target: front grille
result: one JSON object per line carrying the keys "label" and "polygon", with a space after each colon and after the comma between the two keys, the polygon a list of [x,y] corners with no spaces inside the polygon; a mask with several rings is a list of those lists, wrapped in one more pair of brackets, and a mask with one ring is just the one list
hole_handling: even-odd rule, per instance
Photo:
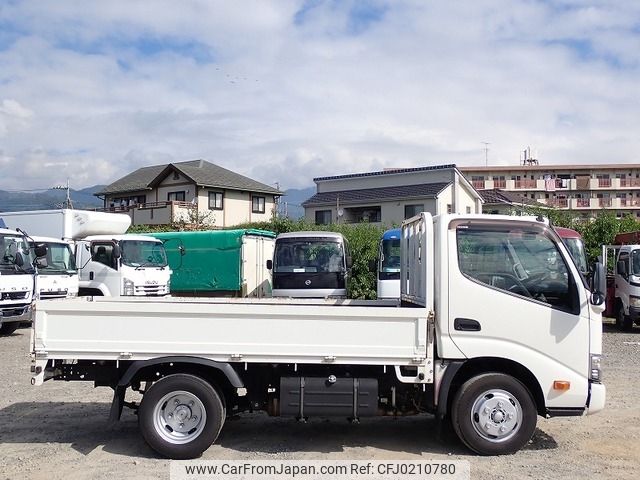
{"label": "front grille", "polygon": [[0,299],[3,300],[18,300],[27,298],[27,297],[29,293],[30,292],[27,291],[23,292],[4,292],[0,294]]}
{"label": "front grille", "polygon": [[63,298],[67,296],[67,291],[65,290],[63,291],[45,291],[47,292],[41,291],[40,293],[40,297],[41,299],[54,298]]}
{"label": "front grille", "polygon": [[135,295],[145,295],[149,296],[156,295],[166,295],[167,291],[166,286],[154,285],[148,285],[144,286],[135,286]]}

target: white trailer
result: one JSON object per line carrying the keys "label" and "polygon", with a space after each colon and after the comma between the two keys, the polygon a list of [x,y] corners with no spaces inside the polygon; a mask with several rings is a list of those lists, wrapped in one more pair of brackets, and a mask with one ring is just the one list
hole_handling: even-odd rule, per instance
{"label": "white trailer", "polygon": [[95,299],[39,303],[32,333],[32,383],[39,386],[46,380],[88,380],[115,390],[110,419],[119,419],[128,387],[144,394],[138,409],[139,426],[148,444],[163,456],[179,459],[198,457],[217,438],[226,416],[254,410],[303,419],[312,416],[341,416],[356,420],[375,415],[404,415],[428,412],[450,420],[458,436],[470,449],[481,454],[512,454],[530,441],[538,416],[578,416],[604,409],[606,387],[601,383],[602,313],[604,306],[604,271],[597,263],[591,292],[555,231],[536,220],[490,215],[443,215],[432,218],[427,212],[403,224],[401,260],[401,306],[382,301],[283,299]]}
{"label": "white trailer", "polygon": [[162,243],[150,237],[129,235],[125,234],[131,223],[130,216],[123,214],[68,209],[48,210],[0,213],[0,218],[8,227],[21,229],[30,235],[46,236],[74,242],[80,295],[113,296],[163,296],[170,294],[170,279],[171,271],[168,267],[166,256]]}

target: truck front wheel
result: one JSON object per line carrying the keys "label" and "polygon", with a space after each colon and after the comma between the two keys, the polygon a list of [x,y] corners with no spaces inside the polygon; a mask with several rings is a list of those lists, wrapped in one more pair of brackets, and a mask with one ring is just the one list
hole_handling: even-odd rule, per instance
{"label": "truck front wheel", "polygon": [[1,324],[0,329],[0,336],[8,336],[14,333],[19,326],[21,322],[6,322]]}
{"label": "truck front wheel", "polygon": [[225,410],[220,396],[210,384],[201,378],[190,374],[173,374],[156,381],[143,396],[138,413],[139,417],[139,427],[144,438],[151,448],[163,456],[172,459],[190,459],[199,457],[216,439],[221,429],[225,415]]}
{"label": "truck front wheel", "polygon": [[472,378],[465,382],[456,393],[452,405],[452,425],[457,435],[465,445],[475,452],[484,455],[498,455],[514,453],[526,445],[533,435],[537,421],[537,414],[535,404],[528,389],[519,381],[511,376],[499,373],[487,373]]}

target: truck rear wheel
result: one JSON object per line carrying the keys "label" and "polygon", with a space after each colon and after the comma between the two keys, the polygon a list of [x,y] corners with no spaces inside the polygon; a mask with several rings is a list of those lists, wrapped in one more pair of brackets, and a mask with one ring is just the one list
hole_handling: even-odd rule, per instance
{"label": "truck rear wheel", "polygon": [[225,417],[225,410],[221,398],[212,385],[201,378],[190,374],[174,374],[163,378],[153,384],[143,396],[138,413],[139,417],[139,427],[144,438],[151,448],[163,456],[172,459],[190,459],[199,457],[218,437]]}
{"label": "truck rear wheel", "polygon": [[0,336],[8,336],[14,333],[19,326],[21,322],[5,322],[1,324],[0,329]]}
{"label": "truck rear wheel", "polygon": [[474,377],[465,382],[456,393],[452,406],[452,425],[460,440],[469,448],[475,452],[484,455],[498,455],[514,453],[526,445],[533,435],[537,421],[537,413],[535,404],[529,391],[521,382],[511,376],[499,373],[489,373]]}

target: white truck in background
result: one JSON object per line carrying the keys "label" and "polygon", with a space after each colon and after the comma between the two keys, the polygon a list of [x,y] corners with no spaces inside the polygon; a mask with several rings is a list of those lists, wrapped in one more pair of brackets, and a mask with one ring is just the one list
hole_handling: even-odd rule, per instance
{"label": "white truck in background", "polygon": [[[147,443],[163,456],[176,459],[196,458],[216,440],[226,417],[245,411],[265,411],[270,414],[305,419],[310,416],[338,416],[356,420],[375,415],[408,415],[426,412],[450,421],[460,440],[474,452],[487,455],[510,454],[527,445],[535,430],[537,417],[580,416],[604,409],[606,389],[601,382],[602,314],[604,307],[604,269],[597,263],[589,287],[556,233],[547,225],[532,219],[493,215],[432,215],[425,213],[404,222],[401,235],[401,302],[275,298],[261,299],[92,298],[38,303],[32,334],[32,385],[41,385],[45,380],[86,381],[115,390],[109,419],[118,420],[125,405],[137,409],[139,427]],[[139,405],[124,401],[129,388],[144,394]]]}
{"label": "white truck in background", "polygon": [[51,237],[73,243],[78,275],[79,295],[102,296],[163,296],[169,294],[171,271],[168,267],[165,251],[162,242],[148,236],[130,235],[125,234],[131,223],[129,215],[80,210],[60,209],[0,213],[0,218],[9,228],[19,228],[30,235]]}
{"label": "white truck in background", "polygon": [[47,237],[33,236],[28,239],[30,245],[32,249],[38,245],[42,245],[46,247],[46,256],[39,260],[37,284],[40,299],[63,298],[72,298],[78,296],[79,288],[79,277],[74,254],[73,252],[74,246],[73,242]]}
{"label": "white truck in background", "polygon": [[0,336],[10,335],[24,322],[30,322],[32,313],[31,307],[34,288],[34,275],[35,271],[32,265],[33,257],[26,237],[21,233],[11,229],[0,228]]}
{"label": "white truck in background", "polygon": [[346,298],[348,293],[348,286],[352,261],[349,251],[347,239],[340,233],[321,231],[300,231],[279,234],[276,238],[273,259],[267,260],[267,269],[272,270],[272,297],[309,298]]}

